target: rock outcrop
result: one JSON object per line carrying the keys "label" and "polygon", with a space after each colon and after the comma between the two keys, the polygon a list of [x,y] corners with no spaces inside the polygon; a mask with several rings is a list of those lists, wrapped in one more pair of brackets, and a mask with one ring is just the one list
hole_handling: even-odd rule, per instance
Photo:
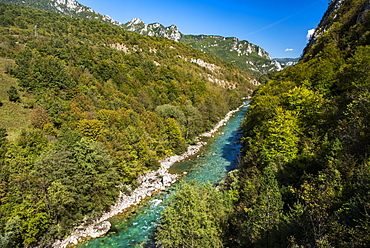
{"label": "rock outcrop", "polygon": [[149,25],[145,24],[142,20],[138,18],[134,18],[134,19],[127,23],[121,26],[127,30],[139,33],[143,35],[155,36],[159,37],[163,37],[179,42],[182,36],[177,27],[174,25],[168,26],[170,27],[165,27],[162,25],[158,23],[149,24]]}

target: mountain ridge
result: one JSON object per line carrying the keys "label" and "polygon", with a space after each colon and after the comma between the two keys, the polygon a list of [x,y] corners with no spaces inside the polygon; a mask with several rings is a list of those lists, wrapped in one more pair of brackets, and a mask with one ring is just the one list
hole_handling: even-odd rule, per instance
{"label": "mountain ridge", "polygon": [[[206,35],[202,34],[198,35],[186,35],[181,33],[177,27],[173,25],[166,27],[158,23],[146,24],[139,18],[134,18],[122,26],[127,30],[150,36],[165,37],[191,46],[199,50],[222,58],[237,65],[244,70],[257,76],[273,71],[280,71],[288,66],[293,65],[297,59],[293,58],[290,63],[280,64],[278,60],[272,59],[269,53],[259,46],[251,43],[245,40],[240,40],[235,37],[225,37],[218,35]],[[222,47],[222,49],[218,49],[218,47]]]}
{"label": "mountain ridge", "polygon": [[119,26],[122,23],[114,21],[111,17],[107,15],[103,15],[97,12],[91,8],[81,4],[74,0],[39,0],[35,1],[31,0],[0,0],[0,2],[17,4],[18,5],[22,5],[32,7],[51,12],[59,13],[64,15],[76,17],[85,19],[90,20],[98,20],[108,24]]}
{"label": "mountain ridge", "polygon": [[179,42],[182,36],[177,27],[177,26],[173,25],[166,27],[159,23],[146,24],[139,18],[133,18],[133,19],[125,24],[122,24],[122,27],[127,30],[130,31],[139,33],[143,35],[155,36],[159,37],[163,37]]}
{"label": "mountain ridge", "polygon": [[[266,82],[269,78],[268,74],[284,69],[287,66],[280,64],[277,60],[271,59],[270,55],[262,48],[247,41],[241,41],[237,38],[233,37],[225,37],[214,35],[185,35],[180,32],[177,26],[173,25],[166,27],[159,23],[145,24],[140,18],[135,18],[125,24],[113,20],[110,16],[100,14],[89,7],[83,5],[74,0],[50,0],[52,1],[42,0],[35,1],[29,0],[1,0],[0,2],[5,2],[28,6],[62,14],[90,20],[97,20],[111,25],[118,26],[127,30],[150,36],[163,37],[192,46],[197,49],[219,57],[237,65],[237,66],[255,77],[262,82]],[[222,49],[210,46],[206,40],[213,43],[225,38],[229,44],[223,44]],[[201,36],[202,40],[198,41]]]}

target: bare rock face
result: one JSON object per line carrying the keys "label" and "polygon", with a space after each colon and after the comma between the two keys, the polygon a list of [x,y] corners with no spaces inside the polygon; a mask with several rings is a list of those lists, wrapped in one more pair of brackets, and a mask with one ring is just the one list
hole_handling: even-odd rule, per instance
{"label": "bare rock face", "polygon": [[177,27],[174,25],[168,26],[170,27],[165,27],[162,25],[158,23],[149,24],[149,25],[145,24],[142,20],[138,18],[134,18],[129,22],[121,26],[127,30],[136,32],[145,35],[160,37],[164,37],[173,40],[177,42],[181,40],[182,35],[179,31]]}

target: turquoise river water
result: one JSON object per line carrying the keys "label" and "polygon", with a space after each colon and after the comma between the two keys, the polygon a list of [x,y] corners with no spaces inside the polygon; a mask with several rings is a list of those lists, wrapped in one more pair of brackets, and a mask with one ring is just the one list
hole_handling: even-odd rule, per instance
{"label": "turquoise river water", "polygon": [[[208,181],[213,184],[217,184],[224,179],[229,171],[236,169],[241,146],[238,141],[241,136],[239,128],[249,106],[244,106],[240,111],[236,112],[232,118],[222,127],[219,130],[213,138],[207,138],[207,143],[200,152],[184,161],[175,164],[171,167],[170,172],[181,174],[188,173],[179,180],[191,181],[195,179],[202,183]],[[149,198],[144,200],[140,205],[128,209],[124,214],[113,217],[109,220],[112,225],[111,229],[105,236],[94,239],[86,240],[78,244],[77,248],[87,247],[94,248],[112,248],[143,247],[155,247],[155,241],[154,239],[155,229],[158,225],[161,213],[165,207],[163,203],[169,198],[171,194],[175,189],[176,183],[165,191],[160,192]]]}

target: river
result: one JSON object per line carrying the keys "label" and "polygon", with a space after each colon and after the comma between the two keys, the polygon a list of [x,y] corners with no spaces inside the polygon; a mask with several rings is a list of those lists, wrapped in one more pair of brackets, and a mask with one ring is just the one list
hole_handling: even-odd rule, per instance
{"label": "river", "polygon": [[[190,181],[195,179],[201,182],[209,181],[213,184],[217,184],[224,179],[229,171],[236,169],[241,146],[238,141],[241,136],[239,128],[242,121],[248,108],[248,105],[242,108],[216,133],[214,137],[205,139],[207,143],[200,152],[184,161],[174,164],[170,169],[170,173],[185,174],[180,180]],[[155,229],[158,225],[161,213],[165,207],[163,203],[169,198],[175,187],[176,183],[165,191],[160,192],[149,198],[144,200],[140,205],[130,208],[123,214],[117,215],[109,220],[112,224],[111,229],[105,236],[98,238],[83,241],[76,246],[79,248],[85,247],[96,248],[116,248],[139,247],[155,247],[154,240],[154,235]]]}

